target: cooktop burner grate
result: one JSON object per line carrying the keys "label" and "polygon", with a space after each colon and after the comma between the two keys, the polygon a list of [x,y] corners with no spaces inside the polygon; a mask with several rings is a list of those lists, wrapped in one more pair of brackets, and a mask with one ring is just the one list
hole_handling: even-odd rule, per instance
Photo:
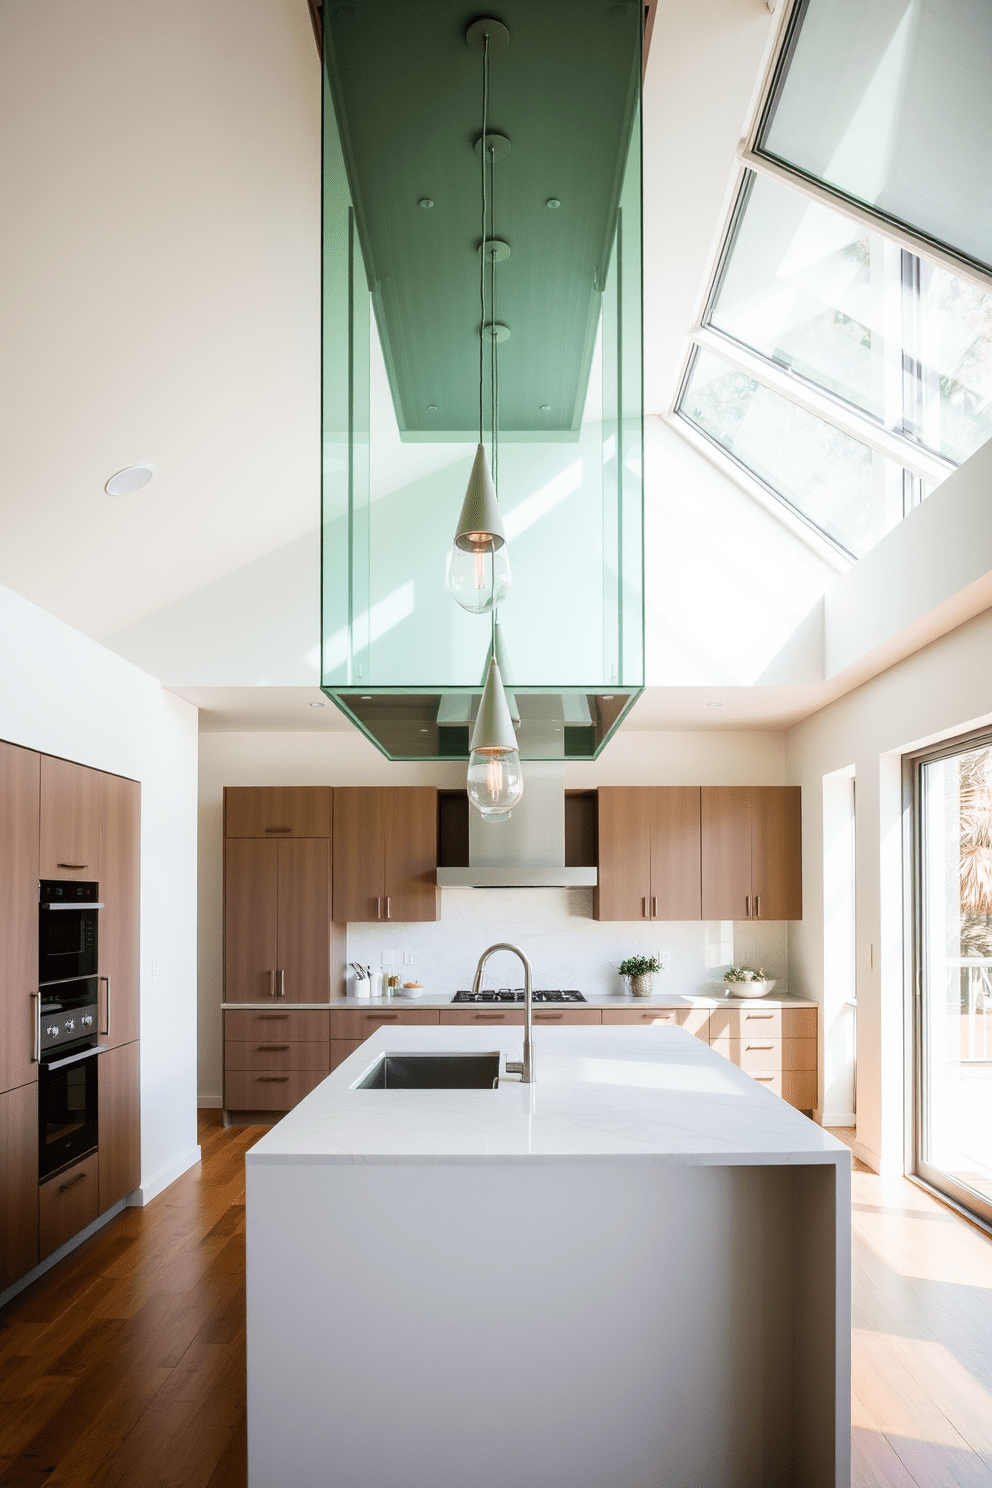
{"label": "cooktop burner grate", "polygon": [[[456,1003],[523,1003],[525,998],[524,988],[501,988],[496,990],[484,989],[477,993],[465,990],[457,991],[452,1000]],[[584,995],[577,990],[539,989],[532,992],[533,1003],[581,1003],[586,1001]]]}

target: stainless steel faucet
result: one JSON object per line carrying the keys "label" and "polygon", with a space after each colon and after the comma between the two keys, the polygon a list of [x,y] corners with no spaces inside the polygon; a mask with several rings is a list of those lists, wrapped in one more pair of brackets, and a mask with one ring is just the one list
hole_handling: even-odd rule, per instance
{"label": "stainless steel faucet", "polygon": [[489,947],[482,955],[479,961],[473,984],[473,992],[477,994],[480,990],[483,976],[488,959],[494,952],[502,950],[511,952],[518,956],[524,969],[525,1015],[522,1063],[506,1061],[506,1073],[519,1073],[522,1083],[533,1083],[535,1079],[532,1034],[532,966],[526,955],[517,947],[508,943],[498,943]]}

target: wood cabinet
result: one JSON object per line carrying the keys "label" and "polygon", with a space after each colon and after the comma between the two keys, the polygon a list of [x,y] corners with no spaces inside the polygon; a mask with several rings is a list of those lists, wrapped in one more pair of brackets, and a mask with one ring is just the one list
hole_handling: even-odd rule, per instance
{"label": "wood cabinet", "polygon": [[132,1042],[111,1049],[99,1057],[98,1082],[99,1117],[99,1213],[103,1212],[139,1187],[141,1179],[140,1146],[139,1044]]}
{"label": "wood cabinet", "polygon": [[39,1221],[39,1257],[43,1261],[99,1217],[99,1153],[94,1153],[73,1167],[49,1178],[36,1190]]}
{"label": "wood cabinet", "polygon": [[800,919],[802,915],[801,796],[800,787],[703,787],[701,793],[701,816],[702,918],[724,920],[761,919],[770,920]]}
{"label": "wood cabinet", "polygon": [[38,903],[40,783],[41,757],[36,753],[0,742],[0,1092],[37,1080],[37,1067],[33,1062],[36,1014],[35,1003],[38,981]]}
{"label": "wood cabinet", "polygon": [[598,823],[599,879],[594,898],[594,917],[603,920],[699,920],[701,912],[700,823],[700,791],[698,787],[600,787],[598,794]]}
{"label": "wood cabinet", "polygon": [[100,898],[104,905],[99,918],[99,972],[108,981],[101,983],[103,1028],[108,1030],[104,1041],[111,1047],[129,1044],[138,1038],[139,982],[140,804],[141,788],[137,782],[106,773],[100,777],[101,801]]}
{"label": "wood cabinet", "polygon": [[602,1013],[603,1025],[640,1026],[679,1026],[705,1041],[709,1041],[710,1015],[707,1009],[691,1008],[654,1008],[604,1009]]}
{"label": "wood cabinet", "polygon": [[817,1008],[716,1007],[710,1014],[710,1046],[798,1109],[810,1113],[817,1107],[818,1017]]}
{"label": "wood cabinet", "polygon": [[332,933],[330,887],[330,844],[327,838],[280,839],[232,838],[225,843],[225,1001],[252,1002],[283,998],[292,1002],[328,1003],[330,997],[332,949],[340,938]]}
{"label": "wood cabinet", "polygon": [[0,1094],[0,1291],[4,1290],[36,1265],[39,1259],[38,1164],[38,1092],[36,1083],[30,1083]]}
{"label": "wood cabinet", "polygon": [[325,1078],[330,1068],[329,1015],[328,1010],[277,1009],[228,1009],[224,1015],[224,1107],[225,1113],[252,1111],[285,1113]]}
{"label": "wood cabinet", "polygon": [[333,914],[339,923],[384,920],[414,922],[438,919],[439,891],[436,884],[438,829],[437,791],[432,787],[356,787],[335,789],[333,811]]}
{"label": "wood cabinet", "polygon": [[101,819],[103,807],[103,773],[60,758],[42,755],[40,793],[40,878],[101,881]]}
{"label": "wood cabinet", "polygon": [[332,792],[330,787],[228,787],[225,791],[225,836],[240,838],[288,837],[306,838],[329,838],[331,833]]}

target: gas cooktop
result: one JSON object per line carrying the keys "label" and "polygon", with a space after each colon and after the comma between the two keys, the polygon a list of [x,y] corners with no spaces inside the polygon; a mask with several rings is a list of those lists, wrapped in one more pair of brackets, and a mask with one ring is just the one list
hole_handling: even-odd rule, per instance
{"label": "gas cooktop", "polygon": [[[523,1002],[525,998],[524,989],[501,988],[497,990],[488,989],[475,993],[471,991],[457,991],[452,1000],[457,1003],[483,1003]],[[532,1002],[577,1003],[586,1002],[584,995],[576,990],[543,989],[532,991]]]}

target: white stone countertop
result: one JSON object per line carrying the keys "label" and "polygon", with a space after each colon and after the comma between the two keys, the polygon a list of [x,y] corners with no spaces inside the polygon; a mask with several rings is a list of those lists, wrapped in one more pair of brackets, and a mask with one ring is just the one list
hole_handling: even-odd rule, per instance
{"label": "white stone countertop", "polygon": [[[392,1027],[379,1029],[247,1153],[246,1163],[471,1163],[513,1160],[601,1161],[605,1158],[652,1163],[719,1165],[849,1164],[849,1149],[694,1036],[679,1027],[585,1027],[537,1028],[534,1033],[536,1082],[526,1086],[503,1072],[507,1059],[520,1059],[521,1030],[505,1026]],[[383,1053],[442,1052],[486,1052],[500,1050],[500,1080],[497,1090],[358,1090],[356,1084]]]}
{"label": "white stone countertop", "polygon": [[[580,1009],[584,1007],[603,1009],[697,1008],[746,1007],[799,1008],[818,1007],[817,1001],[785,993],[775,993],[759,998],[739,998],[716,992],[712,995],[684,995],[659,992],[648,997],[636,997],[620,993],[609,995],[587,995],[583,1003],[557,1003],[533,1002],[534,1009]],[[349,995],[333,998],[328,1005],[333,1009],[380,1007],[410,1008],[423,1007],[449,1007],[469,1009],[476,1007],[522,1009],[524,1003],[453,1003],[454,992],[425,990],[418,999],[399,996],[364,998]]]}

